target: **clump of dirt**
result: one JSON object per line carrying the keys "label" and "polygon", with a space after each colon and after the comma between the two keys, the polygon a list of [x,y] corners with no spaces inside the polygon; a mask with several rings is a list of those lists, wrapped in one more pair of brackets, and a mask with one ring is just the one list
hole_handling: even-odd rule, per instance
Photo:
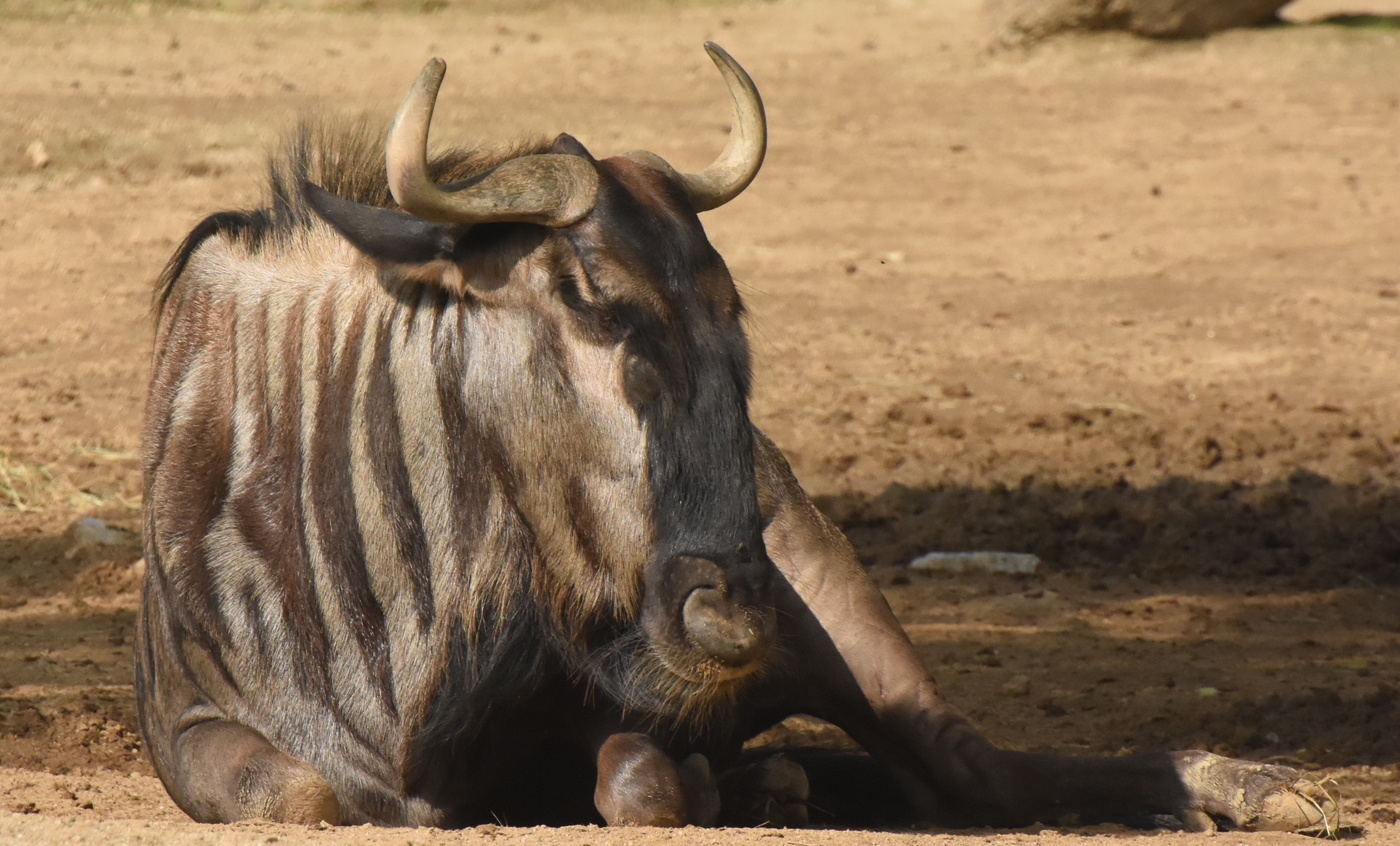
{"label": "clump of dirt", "polygon": [[7,765],[21,769],[60,774],[77,771],[104,770],[152,775],[153,771],[142,750],[133,699],[128,688],[121,687],[93,687],[81,690],[46,690],[29,687],[11,688],[0,693],[0,747]]}
{"label": "clump of dirt", "polygon": [[115,560],[103,560],[84,569],[75,576],[72,585],[72,594],[76,597],[106,596],[138,592],[146,569],[144,560],[138,560],[133,563],[125,563]]}

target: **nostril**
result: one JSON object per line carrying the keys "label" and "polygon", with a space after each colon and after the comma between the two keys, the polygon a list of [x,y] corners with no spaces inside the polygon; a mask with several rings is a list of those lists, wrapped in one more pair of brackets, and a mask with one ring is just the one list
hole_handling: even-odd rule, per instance
{"label": "nostril", "polygon": [[691,591],[685,601],[682,611],[682,618],[685,629],[691,640],[707,653],[727,664],[740,665],[749,663],[759,658],[768,646],[768,627],[764,615],[754,609],[749,609],[735,604],[714,588],[702,587]]}

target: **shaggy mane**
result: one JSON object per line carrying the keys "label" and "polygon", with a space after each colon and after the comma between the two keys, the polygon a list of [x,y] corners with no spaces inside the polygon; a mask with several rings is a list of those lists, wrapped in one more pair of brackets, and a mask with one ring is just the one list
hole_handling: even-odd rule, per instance
{"label": "shaggy mane", "polygon": [[[213,213],[195,226],[167,263],[158,280],[154,294],[155,313],[159,316],[195,250],[207,239],[216,235],[243,242],[251,250],[256,250],[268,239],[286,240],[309,229],[317,217],[303,197],[300,186],[305,179],[344,199],[381,207],[395,207],[388,187],[385,164],[385,135],[363,118],[356,120],[305,119],[282,143],[280,152],[270,157],[265,199],[257,208]],[[428,173],[439,184],[466,179],[519,156],[548,152],[548,141],[532,141],[501,149],[450,148],[429,154]]]}

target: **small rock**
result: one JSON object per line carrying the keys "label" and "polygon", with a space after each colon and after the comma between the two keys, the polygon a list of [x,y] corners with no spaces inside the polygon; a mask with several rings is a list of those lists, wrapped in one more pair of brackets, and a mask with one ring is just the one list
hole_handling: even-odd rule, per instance
{"label": "small rock", "polygon": [[33,169],[38,170],[47,167],[50,162],[50,158],[45,146],[41,140],[36,139],[30,143],[26,149],[26,155],[30,162]]}
{"label": "small rock", "polygon": [[1030,682],[1028,677],[1024,675],[1018,675],[1013,677],[1001,687],[1001,694],[1009,696],[1027,696],[1030,691]]}
{"label": "small rock", "polygon": [[71,559],[93,547],[115,545],[121,542],[121,535],[109,527],[100,519],[88,517],[75,520],[65,534],[68,540],[69,547],[64,558]]}
{"label": "small rock", "polygon": [[488,823],[476,826],[475,831],[479,834],[490,836],[496,834],[498,829],[498,825],[491,823]]}
{"label": "small rock", "polygon": [[1372,810],[1370,814],[1370,820],[1375,823],[1390,824],[1395,824],[1400,817],[1395,810],[1385,807],[1380,807]]}
{"label": "small rock", "polygon": [[1215,439],[1206,437],[1197,442],[1197,466],[1201,469],[1210,469],[1221,463],[1224,459],[1224,452],[1222,447]]}
{"label": "small rock", "polygon": [[932,570],[953,573],[972,571],[1027,574],[1036,572],[1040,562],[1036,555],[1025,553],[995,552],[931,552],[918,556],[907,565],[909,569]]}

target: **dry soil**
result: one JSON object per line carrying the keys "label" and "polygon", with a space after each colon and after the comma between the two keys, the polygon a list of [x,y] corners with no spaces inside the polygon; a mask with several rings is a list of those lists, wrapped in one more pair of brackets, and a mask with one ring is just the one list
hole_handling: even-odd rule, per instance
{"label": "dry soil", "polygon": [[[1371,3],[1351,25],[1307,23],[1344,9],[1325,0],[1296,3],[1292,25],[1169,44],[1108,35],[1065,38],[1022,53],[987,53],[973,0],[709,3],[426,0],[285,5],[0,0],[0,842],[429,844],[509,840],[557,844],[923,843],[1124,838],[1116,829],[954,834],[481,829],[463,833],[196,826],[183,818],[154,779],[135,730],[130,648],[139,543],[139,433],[150,340],[150,284],[174,246],[203,214],[257,201],[265,152],[301,113],[364,111],[383,121],[429,55],[449,61],[435,138],[487,142],[569,130],[600,155],[644,147],[693,170],[718,152],[729,124],[727,97],[699,45],[718,39],[751,71],[767,101],[773,138],[762,176],[741,198],[705,219],[747,297],[757,373],[754,419],[785,449],[806,487],[851,536],[947,694],[1005,746],[1094,754],[1191,746],[1295,764],[1340,796],[1346,835],[1400,844],[1400,517],[1400,18],[1400,5]],[[1032,551],[1044,561],[1034,576],[935,576],[902,569],[913,555],[933,549]],[[107,546],[77,547],[67,527],[87,515],[121,529]],[[1292,835],[1227,835],[1227,842],[1282,843]]]}

